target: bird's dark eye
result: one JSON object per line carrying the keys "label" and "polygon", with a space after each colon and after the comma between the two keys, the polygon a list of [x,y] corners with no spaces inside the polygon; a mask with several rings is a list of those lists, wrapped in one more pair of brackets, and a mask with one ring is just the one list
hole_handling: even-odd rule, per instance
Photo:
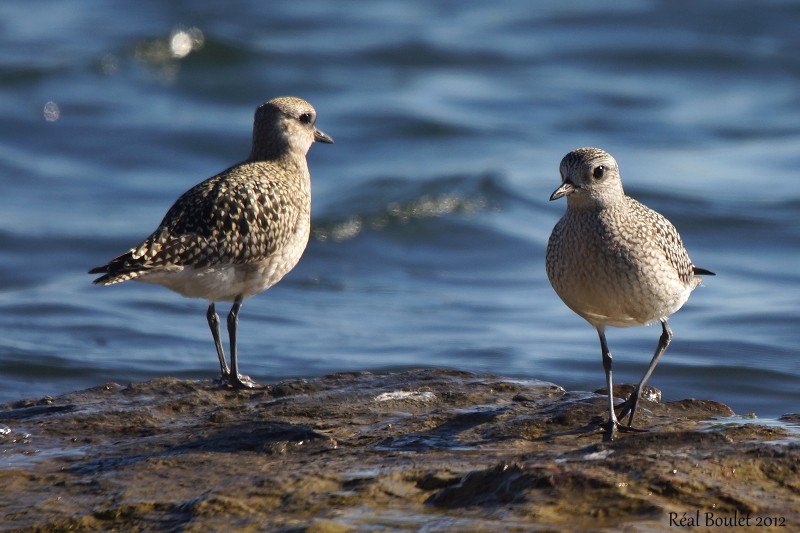
{"label": "bird's dark eye", "polygon": [[602,178],[604,176],[605,170],[606,170],[604,166],[601,165],[596,167],[593,171],[593,177],[598,180]]}
{"label": "bird's dark eye", "polygon": [[313,121],[313,117],[311,113],[304,113],[299,116],[299,118],[300,122],[304,124],[311,124]]}

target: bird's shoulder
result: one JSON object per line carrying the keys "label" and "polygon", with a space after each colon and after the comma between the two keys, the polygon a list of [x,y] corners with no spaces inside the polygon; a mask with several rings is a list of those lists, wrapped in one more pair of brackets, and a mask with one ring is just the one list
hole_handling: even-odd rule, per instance
{"label": "bird's shoulder", "polygon": [[623,211],[626,226],[636,228],[649,237],[674,244],[680,244],[682,247],[680,236],[675,226],[663,215],[657,211],[626,195],[624,201]]}
{"label": "bird's shoulder", "polygon": [[688,280],[693,277],[692,264],[679,232],[672,222],[663,215],[632,198],[626,196],[627,210],[629,215],[628,220],[628,227],[634,228],[639,240],[648,244],[640,247],[649,257],[655,250],[659,250],[664,258],[672,265],[682,278]]}

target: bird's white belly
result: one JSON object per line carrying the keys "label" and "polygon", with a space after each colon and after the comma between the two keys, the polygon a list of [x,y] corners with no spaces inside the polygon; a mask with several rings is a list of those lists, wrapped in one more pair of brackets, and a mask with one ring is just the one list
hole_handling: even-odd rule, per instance
{"label": "bird's white belly", "polygon": [[267,258],[260,261],[238,264],[223,264],[197,268],[190,266],[174,266],[168,269],[148,273],[136,279],[141,282],[161,285],[187,297],[202,298],[212,301],[232,301],[238,297],[247,298],[266,290],[278,282],[296,265],[303,253],[308,240],[310,224],[303,224],[296,232],[290,242]]}
{"label": "bird's white belly", "polygon": [[553,284],[556,291],[568,307],[595,326],[602,325],[624,327],[649,324],[667,317],[679,309],[688,299],[694,287],[685,285],[674,274],[666,273],[657,274],[645,268],[643,272],[618,272],[610,268],[606,270],[595,270],[591,276],[575,275],[567,280],[558,280]]}

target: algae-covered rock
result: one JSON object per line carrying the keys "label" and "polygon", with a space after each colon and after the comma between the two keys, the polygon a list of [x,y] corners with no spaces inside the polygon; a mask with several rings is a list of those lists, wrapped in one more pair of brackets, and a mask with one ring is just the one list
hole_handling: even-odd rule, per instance
{"label": "algae-covered rock", "polygon": [[620,434],[617,440],[604,443],[600,427],[606,414],[602,394],[567,392],[552,384],[445,370],[418,370],[396,373],[342,373],[311,380],[287,380],[266,388],[241,391],[224,388],[214,383],[165,378],[126,386],[110,384],[57,397],[0,405],[0,531],[122,530],[127,531],[301,531],[328,532],[412,530],[446,531],[617,530],[670,531],[690,527],[699,532],[721,526],[723,520],[738,520],[760,531],[793,531],[800,527],[800,435],[794,415],[770,424],[738,418],[723,404],[700,400],[660,403],[659,391],[651,390],[642,401],[637,422],[650,431]]}

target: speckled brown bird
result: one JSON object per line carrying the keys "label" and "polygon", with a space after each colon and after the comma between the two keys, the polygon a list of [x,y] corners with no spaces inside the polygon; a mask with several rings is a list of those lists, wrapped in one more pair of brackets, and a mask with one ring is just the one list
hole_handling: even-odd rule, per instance
{"label": "speckled brown bird", "polygon": [[[311,184],[306,155],[313,142],[333,143],[332,138],[315,128],[316,112],[308,102],[296,97],[279,97],[262,104],[255,112],[251,153],[246,160],[196,185],[181,196],[168,211],[158,228],[143,242],[105,265],[90,270],[89,274],[103,274],[92,283],[108,285],[130,280],[162,285],[187,297],[203,298],[209,301],[207,316],[219,360],[222,380],[237,388],[253,387],[256,382],[238,373],[237,340],[238,313],[243,300],[267,289],[276,283],[296,265],[307,245],[310,229]],[[215,309],[215,301],[233,301],[227,321],[229,335],[231,367],[228,369],[220,338],[220,321]]]}
{"label": "speckled brown bird", "polygon": [[[558,295],[568,307],[595,327],[599,335],[608,392],[609,410],[608,432],[612,437],[617,429],[631,430],[640,393],[672,338],[668,317],[682,307],[701,280],[697,275],[715,275],[709,271],[696,267],[691,261],[676,229],[665,217],[624,194],[617,162],[611,155],[598,148],[581,148],[568,153],[559,164],[563,184],[551,194],[550,201],[567,196],[567,211],[553,229],[547,246],[546,265],[549,280]],[[612,374],[612,357],[607,345],[605,334],[606,326],[624,327],[650,324],[657,321],[661,322],[662,334],[649,367],[629,398],[621,406],[620,420],[629,414],[628,425],[620,425],[614,410]]]}

